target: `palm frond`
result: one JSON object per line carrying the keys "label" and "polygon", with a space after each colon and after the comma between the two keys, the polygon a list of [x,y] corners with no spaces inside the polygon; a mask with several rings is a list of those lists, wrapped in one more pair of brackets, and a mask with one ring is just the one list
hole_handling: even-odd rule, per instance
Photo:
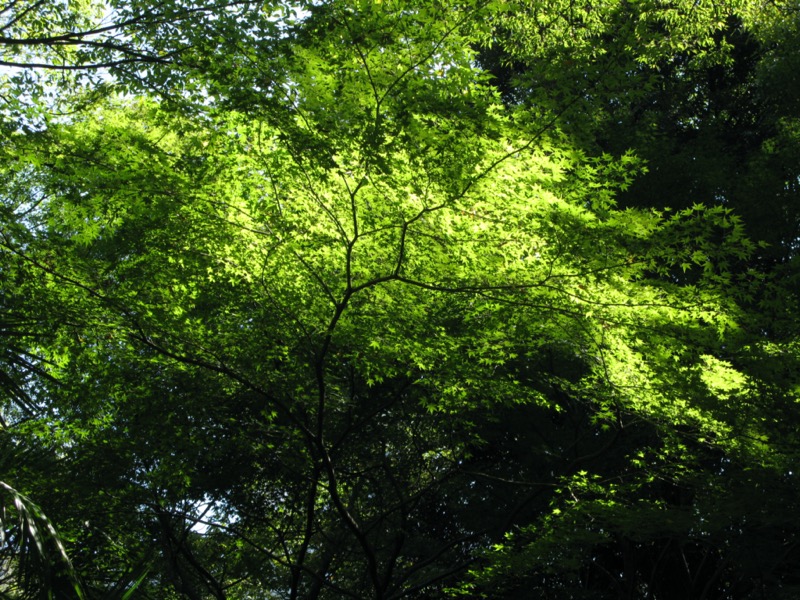
{"label": "palm frond", "polygon": [[18,600],[53,598],[74,598],[82,600],[86,597],[79,578],[68,556],[60,537],[53,524],[37,504],[8,484],[0,480],[0,568],[6,575],[0,583],[0,597]]}

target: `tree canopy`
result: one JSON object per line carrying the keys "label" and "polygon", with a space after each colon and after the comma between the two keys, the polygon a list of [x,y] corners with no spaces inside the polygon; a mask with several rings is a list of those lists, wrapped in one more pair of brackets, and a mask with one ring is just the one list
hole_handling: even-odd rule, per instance
{"label": "tree canopy", "polygon": [[0,178],[0,395],[0,595],[9,598],[319,599],[480,598],[702,599],[793,598],[800,592],[798,505],[798,344],[799,7],[790,2],[726,1],[325,0],[310,2],[51,2],[19,0],[0,9]]}

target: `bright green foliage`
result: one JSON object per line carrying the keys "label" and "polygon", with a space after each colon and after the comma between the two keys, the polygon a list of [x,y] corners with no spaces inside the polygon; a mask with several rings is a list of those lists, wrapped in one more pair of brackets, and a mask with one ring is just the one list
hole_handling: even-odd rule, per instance
{"label": "bright green foliage", "polygon": [[[690,54],[696,68],[728,59],[719,34],[737,14],[766,40],[776,28],[751,3],[542,3],[375,0],[268,6],[115,5],[122,46],[77,47],[76,68],[110,52],[126,56],[113,72],[128,95],[75,95],[75,113],[57,119],[36,105],[37,122],[8,121],[2,144],[3,205],[0,267],[12,283],[3,287],[3,432],[13,443],[42,453],[42,471],[20,467],[12,473],[55,521],[87,597],[217,598],[468,597],[748,598],[760,576],[763,590],[791,594],[794,574],[786,571],[796,538],[793,522],[796,398],[794,323],[783,315],[779,338],[765,330],[763,305],[790,294],[761,264],[742,217],[712,198],[649,205],[636,188],[657,166],[649,147],[606,137],[616,109],[628,119],[653,91],[664,64]],[[743,554],[748,542],[766,547],[757,561]],[[500,80],[499,67],[516,69],[519,77]]]}

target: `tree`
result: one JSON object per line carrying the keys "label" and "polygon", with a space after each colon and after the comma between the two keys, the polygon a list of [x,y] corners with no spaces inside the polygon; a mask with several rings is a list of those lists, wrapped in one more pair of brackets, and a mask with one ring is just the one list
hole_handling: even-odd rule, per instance
{"label": "tree", "polygon": [[[11,434],[58,457],[62,470],[26,480],[35,498],[61,490],[44,508],[58,524],[88,594],[100,595],[117,581],[139,581],[138,593],[160,597],[408,598],[481,593],[514,596],[516,584],[544,597],[590,593],[597,597],[733,597],[758,577],[746,572],[736,588],[730,575],[741,562],[725,545],[737,537],[726,518],[741,518],[764,497],[755,493],[715,516],[715,500],[729,498],[718,479],[783,481],[781,499],[793,489],[785,467],[792,455],[772,446],[774,422],[764,422],[757,386],[770,380],[725,353],[741,333],[741,290],[759,274],[743,265],[755,250],[740,219],[724,207],[616,208],[615,198],[641,176],[642,164],[632,153],[591,153],[581,106],[603,115],[605,95],[631,63],[589,48],[616,28],[651,62],[674,51],[673,40],[690,38],[701,48],[712,43],[719,15],[678,6],[693,18],[672,23],[669,10],[629,24],[631,13],[608,6],[552,26],[508,3],[384,1],[313,4],[297,21],[272,21],[265,40],[254,39],[252,21],[200,19],[197,26],[230,27],[224,47],[194,37],[180,57],[192,78],[180,86],[204,92],[175,103],[147,97],[77,99],[83,109],[68,119],[48,118],[42,130],[11,129],[6,138],[3,258],[35,279],[31,287],[48,328],[24,343],[32,357],[29,390],[42,406],[26,421],[9,416]],[[530,103],[504,107],[493,81],[476,64],[476,49],[530,24],[543,41],[529,51],[546,66],[542,90]],[[593,66],[585,76],[554,77],[565,58],[556,50],[572,31]],[[682,558],[696,570],[662,582]],[[758,349],[742,357],[758,362]]]}
{"label": "tree", "polygon": [[[647,169],[619,197],[620,205],[681,210],[698,202],[731,207],[740,215],[749,234],[763,243],[756,253],[732,263],[733,271],[752,271],[752,284],[734,286],[730,291],[741,311],[741,329],[712,354],[743,372],[752,395],[737,393],[735,407],[745,413],[748,401],[757,406],[749,418],[765,423],[761,435],[771,457],[700,451],[690,474],[663,476],[671,487],[638,491],[636,498],[656,499],[655,510],[596,511],[585,507],[564,522],[554,518],[552,538],[531,533],[502,551],[508,558],[528,542],[530,570],[518,580],[547,589],[554,595],[567,593],[632,597],[648,593],[656,597],[756,597],[760,594],[794,596],[796,583],[791,565],[797,532],[791,524],[792,467],[794,442],[790,438],[795,381],[788,374],[794,361],[794,232],[798,220],[790,208],[796,180],[795,138],[787,129],[795,96],[786,77],[778,90],[774,74],[789,69],[796,59],[791,5],[760,7],[751,5],[707,6],[720,12],[718,30],[707,40],[711,45],[684,44],[661,56],[637,57],[641,49],[623,36],[621,44],[593,43],[603,57],[611,52],[628,75],[637,77],[634,93],[620,93],[620,87],[594,86],[585,120],[568,113],[564,127],[577,127],[582,146],[591,156],[631,149],[646,161]],[[572,54],[569,71],[548,69],[520,35],[521,27],[513,20],[501,48],[483,49],[483,63],[492,70],[509,103],[539,102],[541,83],[575,78],[575,73],[596,73],[602,59]],[[570,567],[560,573],[551,564],[558,551],[547,545],[571,529],[592,519],[592,534],[582,541]],[[599,41],[604,31],[642,20],[635,17],[620,21],[608,20],[605,30],[587,30]],[[679,510],[672,515],[677,527],[664,527],[663,510]],[[782,501],[774,506],[759,489]],[[488,584],[497,586],[498,577],[486,577]],[[678,271],[670,277],[684,279]]]}

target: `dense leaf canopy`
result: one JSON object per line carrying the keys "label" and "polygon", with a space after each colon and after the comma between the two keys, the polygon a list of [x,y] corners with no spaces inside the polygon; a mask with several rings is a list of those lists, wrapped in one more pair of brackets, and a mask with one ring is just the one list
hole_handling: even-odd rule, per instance
{"label": "dense leaf canopy", "polygon": [[788,2],[725,1],[328,0],[312,2],[48,2],[19,0],[0,8],[0,274],[0,526],[0,596],[11,598],[230,598],[542,598],[699,599],[794,598],[800,591],[798,505],[798,239],[800,7]]}

